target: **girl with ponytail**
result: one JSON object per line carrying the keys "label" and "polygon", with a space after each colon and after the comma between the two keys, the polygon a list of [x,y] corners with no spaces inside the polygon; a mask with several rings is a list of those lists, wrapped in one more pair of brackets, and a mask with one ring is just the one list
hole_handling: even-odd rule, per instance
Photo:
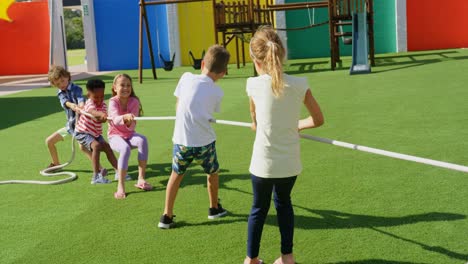
{"label": "girl with ponytail", "polygon": [[[243,264],[253,264],[264,263],[259,258],[260,241],[264,224],[270,206],[271,196],[273,192],[281,238],[281,256],[273,263],[278,264],[294,264],[293,248],[294,214],[290,196],[297,177],[302,171],[300,156],[299,131],[303,129],[319,127],[325,122],[318,104],[312,95],[306,78],[294,77],[283,73],[283,63],[286,51],[277,33],[270,27],[261,27],[256,32],[250,42],[250,54],[259,76],[248,78],[246,90],[250,101],[250,110],[252,121],[252,128],[256,133],[250,167],[251,178],[253,189],[253,202],[248,221],[248,231],[247,254]],[[308,117],[300,120],[301,105],[305,105],[309,113]]]}

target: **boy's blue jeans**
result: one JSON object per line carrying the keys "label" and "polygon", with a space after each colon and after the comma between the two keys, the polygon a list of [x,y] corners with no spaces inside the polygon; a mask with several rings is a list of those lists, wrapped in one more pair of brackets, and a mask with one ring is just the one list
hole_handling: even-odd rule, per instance
{"label": "boy's blue jeans", "polygon": [[248,222],[247,256],[251,258],[258,257],[259,253],[260,243],[264,224],[269,210],[272,192],[274,195],[274,200],[279,228],[281,236],[281,254],[288,254],[292,253],[293,246],[294,224],[294,213],[290,196],[291,192],[296,180],[297,176],[282,178],[263,178],[252,175],[251,176],[253,191],[253,203]]}

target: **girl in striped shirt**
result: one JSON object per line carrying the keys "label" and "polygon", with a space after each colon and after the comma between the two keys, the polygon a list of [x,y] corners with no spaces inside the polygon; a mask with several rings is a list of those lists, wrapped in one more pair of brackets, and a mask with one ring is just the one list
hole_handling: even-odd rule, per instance
{"label": "girl in striped shirt", "polygon": [[107,122],[107,107],[104,101],[104,97],[105,83],[101,80],[95,79],[87,81],[87,93],[88,99],[85,104],[83,111],[89,114],[90,116],[84,114],[80,115],[78,122],[75,129],[75,138],[82,146],[92,152],[93,178],[92,176],[91,184],[97,184],[110,183],[111,181],[104,177],[99,171],[100,165],[100,152],[105,152],[108,160],[115,169],[117,169],[117,160],[112,150],[109,145],[102,136],[102,123]]}

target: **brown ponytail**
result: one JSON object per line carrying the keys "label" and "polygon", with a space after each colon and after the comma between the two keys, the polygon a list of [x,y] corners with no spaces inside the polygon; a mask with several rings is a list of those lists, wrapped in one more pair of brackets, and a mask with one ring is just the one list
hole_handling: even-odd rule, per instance
{"label": "brown ponytail", "polygon": [[282,95],[285,85],[283,78],[283,62],[285,55],[285,49],[279,37],[271,27],[265,26],[258,29],[251,40],[250,45],[250,54],[252,58],[261,64],[263,70],[271,76],[272,84],[272,91],[275,97],[279,97]]}

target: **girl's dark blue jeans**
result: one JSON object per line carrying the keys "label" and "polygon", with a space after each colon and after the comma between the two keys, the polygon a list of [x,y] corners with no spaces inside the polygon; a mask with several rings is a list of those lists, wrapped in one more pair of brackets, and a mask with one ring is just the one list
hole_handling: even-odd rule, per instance
{"label": "girl's dark blue jeans", "polygon": [[251,176],[253,191],[253,203],[248,221],[248,231],[247,252],[247,256],[251,258],[258,257],[259,253],[261,238],[264,224],[269,210],[272,192],[274,195],[274,200],[281,239],[281,254],[288,254],[292,253],[293,246],[294,224],[294,213],[290,196],[291,192],[296,180],[297,176],[295,176],[284,178],[263,178],[252,175]]}

